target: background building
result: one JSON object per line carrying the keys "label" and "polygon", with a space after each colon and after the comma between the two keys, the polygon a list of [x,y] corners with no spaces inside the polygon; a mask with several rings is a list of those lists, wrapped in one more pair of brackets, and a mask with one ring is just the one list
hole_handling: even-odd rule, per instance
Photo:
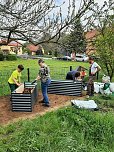
{"label": "background building", "polygon": [[[3,54],[18,54],[18,55],[21,55],[22,54],[22,45],[19,42],[12,41],[11,42],[7,44],[7,42],[5,40],[0,40],[0,52],[3,52]],[[7,45],[6,44],[7,44]]]}
{"label": "background building", "polygon": [[29,49],[32,55],[43,55],[44,54],[44,50],[42,46],[40,45],[38,45],[36,46],[32,44],[28,44],[26,48]]}
{"label": "background building", "polygon": [[85,34],[87,46],[86,47],[86,54],[89,55],[93,54],[97,51],[96,50],[92,43],[93,43],[93,42],[98,34],[98,31],[96,30],[92,30],[85,33]]}

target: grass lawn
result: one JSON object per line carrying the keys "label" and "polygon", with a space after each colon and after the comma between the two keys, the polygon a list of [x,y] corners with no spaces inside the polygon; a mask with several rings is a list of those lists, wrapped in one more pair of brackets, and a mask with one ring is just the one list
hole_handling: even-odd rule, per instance
{"label": "grass lawn", "polygon": [[[25,68],[37,69],[38,71],[38,66],[37,62],[38,60],[36,59],[32,60],[34,59],[29,59],[27,60],[23,59],[19,59],[16,61],[0,61],[0,70],[5,71],[9,69],[10,71],[10,69],[14,69],[16,68],[18,64],[23,64]],[[73,66],[74,69],[78,66],[80,65],[86,67],[88,67],[89,64],[85,62],[79,62],[67,61],[55,60],[47,59],[49,60],[45,60],[46,64],[50,66],[52,68],[56,67],[60,68],[58,67],[63,68],[67,68],[71,66]]]}
{"label": "grass lawn", "polygon": [[[93,111],[77,109],[74,107],[69,107],[63,108],[54,112],[47,113],[46,115],[38,117],[33,120],[27,120],[18,122],[4,127],[0,127],[0,152],[114,152],[114,114],[113,110],[114,106],[114,97],[107,97],[99,96],[99,98],[94,97],[94,98],[99,105],[100,108],[104,108],[99,111]],[[105,111],[103,109],[106,109],[109,111]]]}
{"label": "grass lawn", "polygon": [[[10,76],[12,72],[12,71],[16,69],[18,64],[23,64],[25,68],[25,69],[22,73],[22,82],[25,81],[27,81],[27,68],[30,68],[30,81],[34,80],[36,77],[38,73],[39,67],[37,63],[37,60],[25,60],[19,59],[16,61],[0,61],[0,95],[6,95],[10,93],[9,91],[9,87],[7,83],[8,79]],[[70,70],[70,66],[74,67],[73,68],[73,69],[77,69],[75,68],[80,65],[85,67],[88,68],[89,66],[89,64],[88,63],[80,62],[61,61],[55,60],[45,60],[46,64],[50,66],[51,74],[51,78],[54,79],[59,79],[64,80],[68,71]]]}
{"label": "grass lawn", "polygon": [[[57,110],[58,111],[48,113],[43,116],[38,117],[33,120],[26,120],[11,124],[7,126],[0,126],[0,152],[114,152],[114,96],[105,96],[99,95],[90,99],[94,99],[98,105],[100,109],[99,111],[93,111],[77,109],[71,106]],[[27,80],[27,73],[26,69],[30,67],[31,77],[31,81],[35,78],[38,72],[37,60],[22,60],[18,60],[13,62],[4,61],[6,62],[0,62],[0,84],[2,87],[3,92],[0,91],[1,95],[9,93],[8,89],[7,80],[12,71],[12,70],[16,68],[18,64],[23,64],[25,67],[25,71],[23,71],[23,75],[22,79],[23,81]],[[54,79],[65,79],[65,75],[69,70],[69,66],[73,65],[73,69],[80,65],[84,66],[88,68],[89,67],[89,63],[75,62],[60,61],[52,60],[46,60],[46,63],[50,66],[51,72],[51,77]]]}

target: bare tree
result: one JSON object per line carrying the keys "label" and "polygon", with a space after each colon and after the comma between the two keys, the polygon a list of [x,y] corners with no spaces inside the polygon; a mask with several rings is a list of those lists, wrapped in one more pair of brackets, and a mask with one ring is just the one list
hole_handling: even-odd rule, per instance
{"label": "bare tree", "polygon": [[[93,7],[93,0],[80,0],[80,4],[78,8],[78,10],[76,6],[76,0],[69,0],[69,4],[68,11],[66,8],[67,14],[66,18],[62,12],[61,6],[62,4],[59,6],[57,6],[55,0],[0,0],[0,38],[7,38],[7,42],[8,44],[10,40],[19,40],[28,41],[36,45],[39,44],[49,42],[56,43],[57,41],[60,37],[61,32],[65,29],[77,18],[81,18],[89,9]],[[45,39],[45,34],[48,34],[46,33],[50,33],[51,37],[49,39]],[[41,38],[44,37],[44,39]]]}
{"label": "bare tree", "polygon": [[111,14],[114,14],[114,1],[112,0],[107,0],[109,1],[104,1],[104,4],[101,6],[100,7],[98,3],[95,3],[93,7],[91,8],[90,9],[91,15],[85,17],[86,22],[87,20],[86,26],[85,24],[86,29],[96,29],[99,33],[100,34],[104,35],[105,29],[110,26],[110,23],[112,26],[112,19],[110,17]]}

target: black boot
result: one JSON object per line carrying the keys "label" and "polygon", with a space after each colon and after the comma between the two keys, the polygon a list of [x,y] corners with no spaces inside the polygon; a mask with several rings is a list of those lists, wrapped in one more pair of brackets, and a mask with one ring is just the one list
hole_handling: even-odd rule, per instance
{"label": "black boot", "polygon": [[44,99],[40,101],[38,102],[40,103],[45,103],[44,100]]}

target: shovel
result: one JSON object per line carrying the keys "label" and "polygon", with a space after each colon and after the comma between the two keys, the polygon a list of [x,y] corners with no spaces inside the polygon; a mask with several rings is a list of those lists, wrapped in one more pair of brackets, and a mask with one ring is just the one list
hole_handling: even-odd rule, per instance
{"label": "shovel", "polygon": [[38,80],[35,80],[30,83],[32,84],[36,83],[36,81]]}

